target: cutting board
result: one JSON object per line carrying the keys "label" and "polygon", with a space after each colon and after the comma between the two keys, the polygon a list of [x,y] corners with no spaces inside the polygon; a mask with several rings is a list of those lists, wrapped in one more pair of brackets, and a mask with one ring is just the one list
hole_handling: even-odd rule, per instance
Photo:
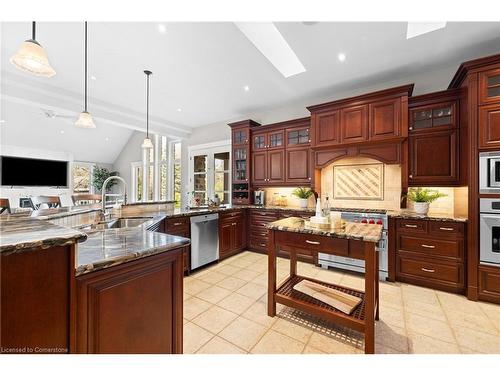
{"label": "cutting board", "polygon": [[336,290],[308,280],[302,280],[293,287],[293,289],[308,295],[325,303],[347,314],[351,314],[354,309],[361,303],[362,299],[358,297]]}

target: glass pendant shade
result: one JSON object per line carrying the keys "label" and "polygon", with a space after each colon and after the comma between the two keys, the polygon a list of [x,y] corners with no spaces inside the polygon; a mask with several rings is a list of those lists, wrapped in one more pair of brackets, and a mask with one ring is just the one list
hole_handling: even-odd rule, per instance
{"label": "glass pendant shade", "polygon": [[47,55],[43,47],[35,40],[31,39],[23,42],[17,53],[11,57],[10,62],[19,69],[37,76],[50,77],[54,76],[56,73],[49,63]]}
{"label": "glass pendant shade", "polygon": [[141,147],[144,149],[152,149],[154,147],[152,142],[151,139],[147,138],[145,138],[143,142]]}
{"label": "glass pendant shade", "polygon": [[75,121],[75,126],[79,128],[85,128],[87,129],[92,128],[96,128],[96,126],[93,121],[91,114],[88,112],[85,111],[81,112],[76,122]]}

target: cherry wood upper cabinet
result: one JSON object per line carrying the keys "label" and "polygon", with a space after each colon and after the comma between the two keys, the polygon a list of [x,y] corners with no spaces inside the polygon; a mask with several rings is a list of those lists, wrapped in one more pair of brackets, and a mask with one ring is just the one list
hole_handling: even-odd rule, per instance
{"label": "cherry wood upper cabinet", "polygon": [[309,147],[305,147],[301,148],[297,148],[291,149],[286,151],[286,181],[293,184],[300,183],[308,183],[311,181],[310,170],[310,151]]}
{"label": "cherry wood upper cabinet", "polygon": [[407,122],[408,118],[408,98],[412,94],[413,84],[411,84],[339,100],[307,107],[311,114],[311,147],[316,148],[341,146],[370,142],[384,142],[388,140],[401,141],[408,136]]}
{"label": "cherry wood upper cabinet", "polygon": [[401,136],[402,132],[401,115],[401,98],[396,98],[394,99],[384,100],[370,104],[369,126],[369,136],[370,140],[383,140]]}
{"label": "cherry wood upper cabinet", "polygon": [[480,104],[488,104],[498,102],[500,102],[500,68],[498,68],[479,73],[479,98]]}
{"label": "cherry wood upper cabinet", "polygon": [[267,152],[263,151],[264,152],[252,152],[252,184],[265,184],[267,181],[267,174],[268,176],[267,167]]}
{"label": "cherry wood upper cabinet", "polygon": [[459,178],[458,129],[435,132],[428,132],[409,136],[409,158],[410,162],[409,175],[409,186],[446,186],[459,184]]}
{"label": "cherry wood upper cabinet", "polygon": [[481,149],[500,148],[500,103],[482,106],[479,107],[479,148]]}
{"label": "cherry wood upper cabinet", "polygon": [[283,130],[275,130],[277,131],[272,131],[268,133],[267,134],[267,148],[270,149],[280,149],[285,147],[285,131]]}
{"label": "cherry wood upper cabinet", "polygon": [[318,146],[325,146],[336,145],[340,143],[340,110],[332,110],[334,111],[329,111],[317,113],[312,113],[311,121],[312,123],[312,144]]}
{"label": "cherry wood upper cabinet", "polygon": [[283,150],[271,150],[267,152],[268,168],[268,174],[267,181],[271,183],[275,183],[284,182],[285,178],[284,163],[285,165],[285,154]]}
{"label": "cherry wood upper cabinet", "polygon": [[368,136],[368,105],[361,105],[359,106],[354,106],[341,109],[341,118],[340,122],[341,132],[341,143],[346,144],[344,143],[362,142],[367,140]]}

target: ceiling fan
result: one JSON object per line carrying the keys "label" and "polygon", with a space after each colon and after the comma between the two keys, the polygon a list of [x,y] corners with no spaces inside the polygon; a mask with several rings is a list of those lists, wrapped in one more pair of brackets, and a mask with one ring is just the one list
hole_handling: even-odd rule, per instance
{"label": "ceiling fan", "polygon": [[74,115],[64,115],[60,114],[55,111],[54,110],[41,108],[41,110],[43,114],[47,118],[53,119],[56,118],[70,119],[74,119],[78,116]]}

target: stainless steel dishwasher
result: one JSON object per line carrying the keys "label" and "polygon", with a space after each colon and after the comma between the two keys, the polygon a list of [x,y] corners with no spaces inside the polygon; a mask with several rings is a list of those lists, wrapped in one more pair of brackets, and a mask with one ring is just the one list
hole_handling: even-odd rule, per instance
{"label": "stainless steel dishwasher", "polygon": [[191,226],[191,269],[193,270],[207,264],[219,259],[218,223],[219,214],[208,214],[206,215],[192,216],[190,220]]}

